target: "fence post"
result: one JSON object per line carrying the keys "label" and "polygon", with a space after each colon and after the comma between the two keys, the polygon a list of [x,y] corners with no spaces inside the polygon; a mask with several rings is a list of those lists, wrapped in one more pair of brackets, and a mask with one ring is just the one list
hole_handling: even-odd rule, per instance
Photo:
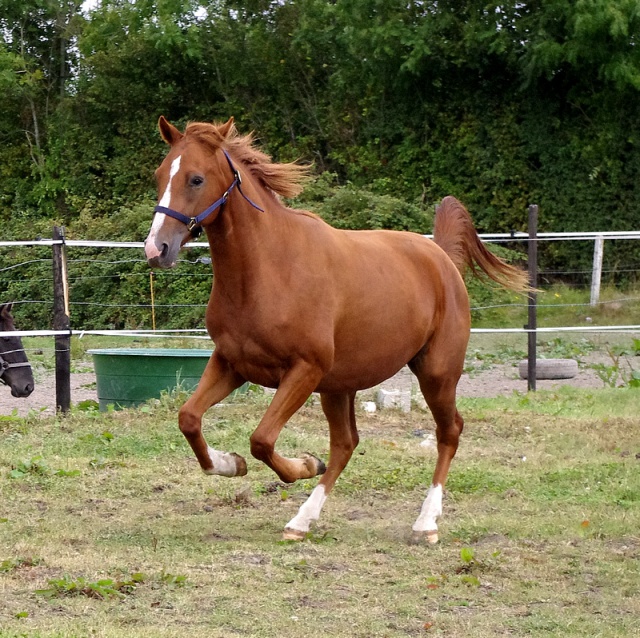
{"label": "fence post", "polygon": [[601,281],[602,266],[603,260],[604,236],[597,236],[594,243],[594,249],[593,264],[591,285],[590,306],[596,306],[599,300]]}
{"label": "fence post", "polygon": [[536,363],[537,355],[536,351],[537,323],[537,294],[534,289],[537,288],[537,237],[538,205],[530,205],[528,209],[528,260],[529,284],[533,290],[528,293],[528,323],[526,327],[528,330],[528,391],[536,391]]}
{"label": "fence post", "polygon": [[69,296],[64,228],[53,226],[53,240],[61,240],[61,244],[54,244],[52,248],[53,254],[53,285],[54,289],[53,310],[53,329],[69,331],[68,335],[55,335],[55,368],[56,390],[56,410],[66,414],[71,408],[70,358],[71,338],[69,308]]}

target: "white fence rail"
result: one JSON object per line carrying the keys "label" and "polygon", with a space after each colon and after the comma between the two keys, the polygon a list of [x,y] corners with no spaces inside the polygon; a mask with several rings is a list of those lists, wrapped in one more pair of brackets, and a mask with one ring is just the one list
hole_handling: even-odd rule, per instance
{"label": "white fence rail", "polygon": [[[70,336],[82,337],[88,335],[155,338],[187,337],[197,339],[208,339],[205,329],[155,329],[155,314],[154,319],[154,329],[134,329],[126,330],[104,329],[73,329],[69,321],[69,289],[66,264],[60,264],[64,281],[54,281],[54,307],[63,308],[67,323],[52,325],[53,329],[21,330],[0,333],[5,336],[36,337],[54,337],[56,341],[56,358],[59,351],[70,352]],[[594,251],[590,307],[600,304],[599,297],[605,240],[640,240],[640,231],[606,231],[597,232],[540,233],[534,236],[535,241],[562,241],[573,240],[594,242]],[[67,249],[81,248],[116,249],[136,249],[142,251],[144,242],[122,242],[63,239],[0,241],[0,248],[33,247],[51,247],[54,259],[64,259],[64,254]],[[640,324],[627,325],[538,327],[486,328],[472,328],[473,333],[529,334],[534,333],[640,333]],[[526,232],[480,234],[480,238],[485,242],[496,243],[531,241]],[[70,390],[64,390],[61,394],[67,393],[67,400],[57,398],[57,405],[65,412],[70,406]],[[209,250],[208,243],[200,241],[187,243],[186,248]],[[206,263],[207,257],[196,260]],[[144,260],[140,254],[140,262]]]}

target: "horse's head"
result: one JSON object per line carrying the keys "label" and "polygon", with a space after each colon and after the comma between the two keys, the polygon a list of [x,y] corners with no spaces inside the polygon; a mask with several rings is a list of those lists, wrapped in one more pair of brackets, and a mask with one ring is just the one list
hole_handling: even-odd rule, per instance
{"label": "horse's head", "polygon": [[145,252],[148,262],[152,267],[169,268],[175,266],[179,248],[199,231],[200,227],[212,223],[217,216],[229,190],[229,183],[238,176],[222,150],[223,142],[233,129],[233,118],[221,126],[206,124],[190,125],[197,128],[192,132],[182,133],[162,116],[159,120],[159,127],[162,138],[171,147],[169,152],[156,172],[159,200],[149,234],[145,241]]}
{"label": "horse's head", "polygon": [[[1,336],[0,341],[0,382],[11,387],[11,392],[14,397],[28,397],[34,389],[34,381],[31,366],[28,361],[20,338],[16,336]],[[16,331],[11,313],[11,304],[1,304],[0,309],[0,332],[7,331]]]}

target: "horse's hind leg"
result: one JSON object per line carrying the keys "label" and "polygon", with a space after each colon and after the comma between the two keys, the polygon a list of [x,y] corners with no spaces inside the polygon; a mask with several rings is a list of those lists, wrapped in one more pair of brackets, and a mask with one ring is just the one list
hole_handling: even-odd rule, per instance
{"label": "horse's hind leg", "polygon": [[327,468],[319,483],[305,503],[301,506],[297,515],[286,525],[283,537],[288,540],[302,540],[310,529],[311,524],[318,519],[327,496],[334,485],[338,477],[349,461],[359,441],[355,419],[355,393],[349,394],[321,394],[322,407],[329,424],[330,436],[330,453]]}
{"label": "horse's hind leg", "polygon": [[456,453],[460,435],[463,429],[463,420],[457,410],[455,400],[457,384],[462,370],[464,359],[464,348],[461,356],[454,357],[439,369],[443,359],[435,355],[434,349],[430,348],[429,354],[410,363],[411,368],[418,378],[421,390],[435,420],[438,456],[432,482],[422,506],[420,514],[413,526],[413,542],[419,542],[423,539],[435,544],[438,540],[438,529],[436,520],[442,513],[442,494],[451,463]]}

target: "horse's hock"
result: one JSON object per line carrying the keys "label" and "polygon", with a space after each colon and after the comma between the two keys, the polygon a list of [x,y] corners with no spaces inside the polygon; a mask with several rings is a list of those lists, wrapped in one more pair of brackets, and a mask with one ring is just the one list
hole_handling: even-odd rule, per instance
{"label": "horse's hock", "polygon": [[[542,380],[567,379],[576,377],[578,373],[578,364],[576,360],[570,359],[536,359],[536,380]],[[519,374],[522,379],[528,379],[528,360],[519,361]]]}

